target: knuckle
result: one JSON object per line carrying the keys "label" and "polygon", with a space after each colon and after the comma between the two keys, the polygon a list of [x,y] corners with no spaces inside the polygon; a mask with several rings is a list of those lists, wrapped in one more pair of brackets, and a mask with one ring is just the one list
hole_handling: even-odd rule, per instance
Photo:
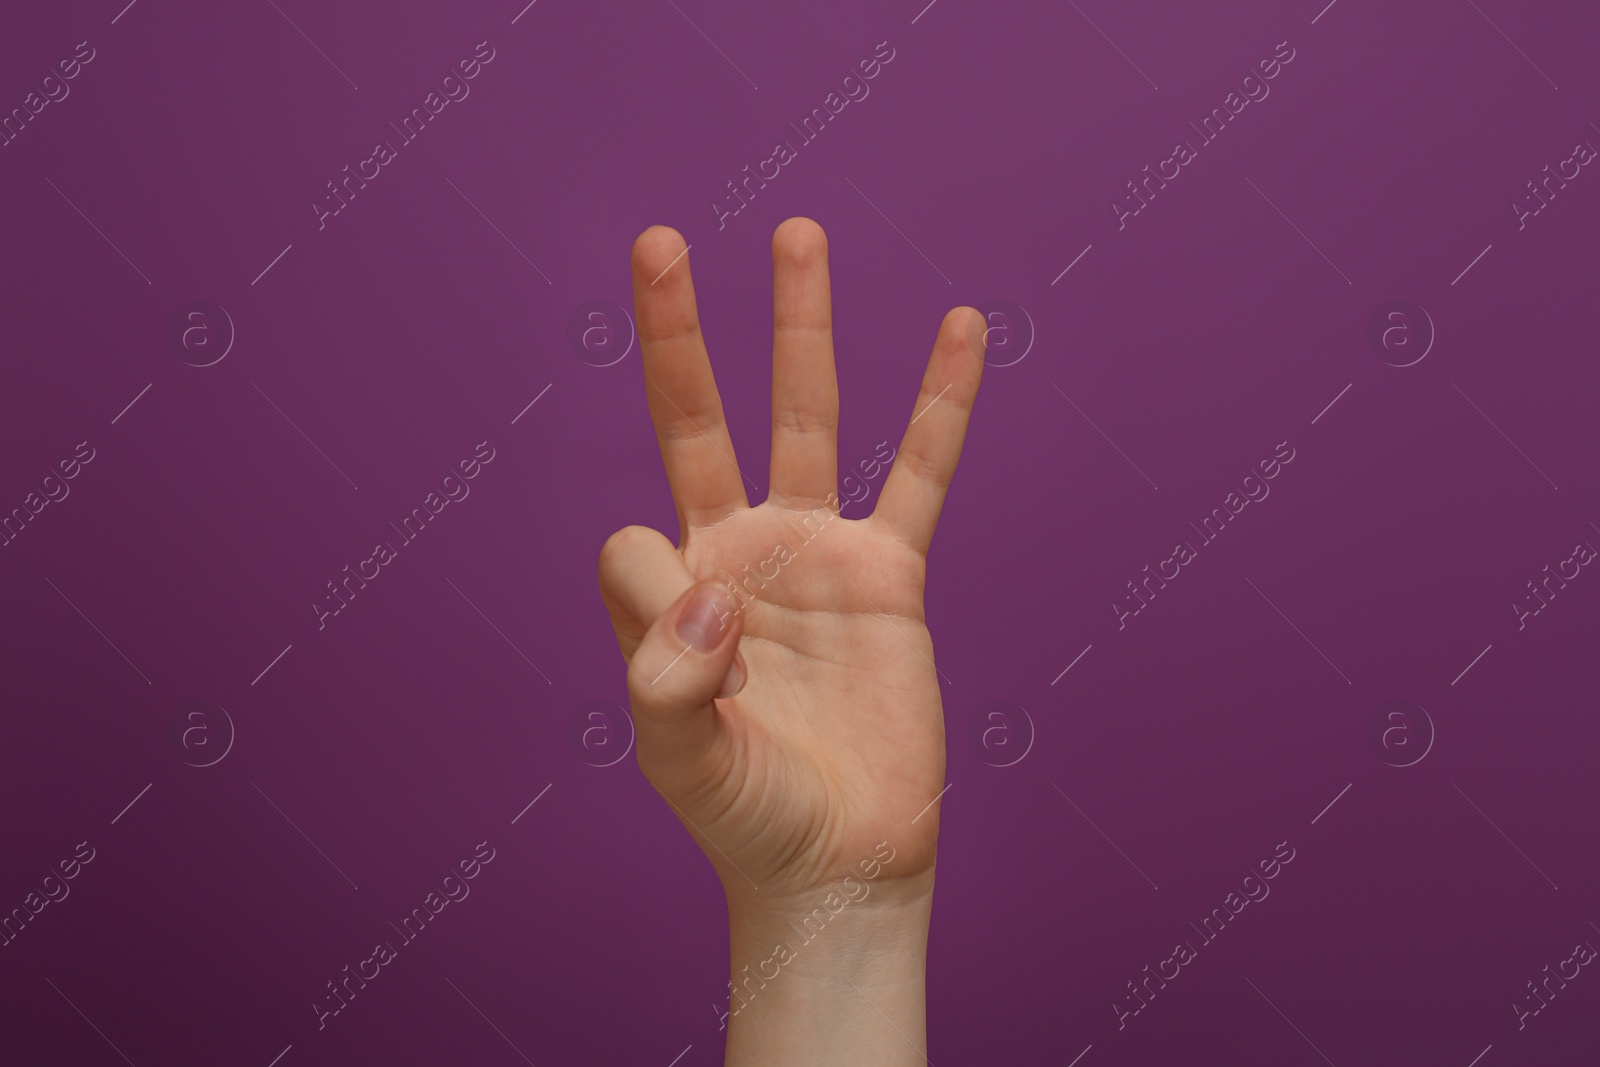
{"label": "knuckle", "polygon": [[834,434],[839,424],[838,409],[826,410],[790,405],[780,407],[774,406],[772,413],[772,420],[775,427],[784,432],[802,435]]}
{"label": "knuckle", "polygon": [[896,460],[896,465],[903,465],[903,469],[918,480],[932,485],[942,490],[948,488],[954,476],[954,466],[917,450],[911,449],[902,449]]}

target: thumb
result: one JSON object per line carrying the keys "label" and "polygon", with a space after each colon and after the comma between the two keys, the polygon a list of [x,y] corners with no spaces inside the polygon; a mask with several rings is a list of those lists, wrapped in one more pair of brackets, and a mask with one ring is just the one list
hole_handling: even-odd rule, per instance
{"label": "thumb", "polygon": [[724,584],[708,580],[693,584],[656,617],[643,636],[628,666],[628,689],[637,727],[641,759],[676,763],[708,750],[720,727],[712,699],[733,697],[744,685],[748,670],[738,648],[742,625],[740,607]]}

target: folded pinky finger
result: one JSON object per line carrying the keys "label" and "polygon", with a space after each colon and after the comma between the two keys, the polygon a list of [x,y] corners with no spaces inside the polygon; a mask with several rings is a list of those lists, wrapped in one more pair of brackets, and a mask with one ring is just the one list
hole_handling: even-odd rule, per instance
{"label": "folded pinky finger", "polygon": [[976,397],[984,364],[985,317],[974,308],[963,306],[950,310],[942,321],[910,420],[871,521],[925,554],[932,540],[944,499],[960,457],[970,413]]}

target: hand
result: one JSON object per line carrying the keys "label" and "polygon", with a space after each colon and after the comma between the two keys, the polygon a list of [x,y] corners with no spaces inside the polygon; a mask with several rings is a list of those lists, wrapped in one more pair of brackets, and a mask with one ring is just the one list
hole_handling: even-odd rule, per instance
{"label": "hand", "polygon": [[847,874],[862,882],[862,866],[885,841],[893,854],[868,885],[872,902],[856,912],[918,916],[924,938],[934,867],[945,761],[941,685],[922,608],[926,555],[957,460],[983,368],[983,315],[961,306],[945,315],[903,439],[873,514],[863,519],[842,519],[836,490],[838,398],[834,369],[826,237],[816,222],[796,217],[779,226],[773,238],[774,320],[772,459],[767,500],[751,508],[724,416],[701,333],[684,240],[674,229],[653,226],[636,240],[632,253],[633,284],[648,403],[678,515],[679,545],[648,527],[628,526],[607,540],[598,562],[601,592],[626,661],[640,767],[699,843],[721,879],[735,924],[735,971],[738,960],[741,922],[758,950],[780,917],[805,917]]}

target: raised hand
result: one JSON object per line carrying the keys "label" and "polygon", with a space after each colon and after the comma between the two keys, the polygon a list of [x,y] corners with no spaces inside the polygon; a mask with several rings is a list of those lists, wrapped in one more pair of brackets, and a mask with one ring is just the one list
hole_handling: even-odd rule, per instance
{"label": "raised hand", "polygon": [[[746,493],[757,481],[738,464],[700,328],[684,239],[670,227],[651,227],[636,240],[632,254],[633,285],[648,404],[680,522],[678,546],[653,529],[632,525],[611,536],[599,556],[600,588],[626,662],[640,767],[700,845],[723,882],[733,923],[734,975],[771,957],[778,923],[808,915],[848,874],[871,894],[848,918],[858,933],[910,948],[917,967],[892,976],[859,944],[848,952],[843,933],[825,951],[806,945],[805,980],[776,977],[760,986],[774,1026],[779,1004],[831,974],[849,977],[864,999],[874,987],[900,1014],[874,1002],[874,1010],[921,1031],[921,951],[931,897],[945,759],[940,677],[922,610],[926,555],[957,462],[983,367],[984,316],[968,306],[951,310],[941,325],[903,438],[873,514],[857,520],[838,516],[836,436],[839,406],[834,367],[826,238],[816,222],[794,217],[773,235],[774,336],[770,489],[754,508]],[[747,1025],[730,1036],[729,1063],[740,1045],[763,1063],[788,1062],[765,1043],[774,1035]],[[883,1063],[912,1052],[879,1017],[877,1025],[898,1047]],[[863,865],[876,859],[875,877],[866,881]],[[862,1054],[862,1045],[828,1046]]]}

